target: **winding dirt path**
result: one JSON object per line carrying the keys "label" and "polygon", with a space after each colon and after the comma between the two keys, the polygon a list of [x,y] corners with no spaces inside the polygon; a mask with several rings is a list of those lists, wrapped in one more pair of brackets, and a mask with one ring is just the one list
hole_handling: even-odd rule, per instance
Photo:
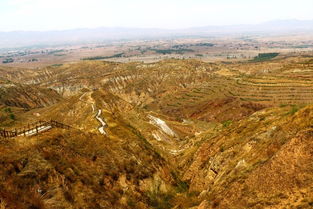
{"label": "winding dirt path", "polygon": [[[102,110],[100,109],[98,109],[98,111],[96,115],[94,116],[96,119],[101,125],[102,126],[98,127],[98,131],[103,135],[107,135],[107,131],[106,133],[105,129],[107,126],[107,124],[103,118],[101,118]],[[84,102],[83,97],[88,93],[86,92],[80,96],[79,100],[87,104],[90,104],[92,109],[92,113],[96,112],[95,111],[95,102],[92,98],[90,94],[88,98],[86,102],[85,100]]]}
{"label": "winding dirt path", "polygon": [[100,110],[99,108],[98,113],[96,116],[96,119],[101,123],[101,127],[98,128],[99,132],[104,135],[107,135],[106,131],[105,130],[105,129],[107,126],[106,122],[100,117],[102,112],[101,108]]}

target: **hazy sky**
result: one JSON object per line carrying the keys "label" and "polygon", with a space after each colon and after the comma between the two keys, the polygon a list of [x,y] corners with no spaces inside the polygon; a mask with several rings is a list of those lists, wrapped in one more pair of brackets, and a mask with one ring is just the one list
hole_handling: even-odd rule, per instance
{"label": "hazy sky", "polygon": [[109,27],[127,27],[172,28],[183,28],[196,26],[217,25],[242,24],[258,23],[271,20],[286,19],[313,19],[313,0],[0,0],[0,31],[25,30],[46,30],[82,28],[91,28],[104,26]]}

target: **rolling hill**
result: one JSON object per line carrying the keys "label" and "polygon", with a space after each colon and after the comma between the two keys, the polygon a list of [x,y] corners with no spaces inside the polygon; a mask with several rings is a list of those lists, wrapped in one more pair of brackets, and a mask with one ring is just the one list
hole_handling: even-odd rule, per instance
{"label": "rolling hill", "polygon": [[223,62],[209,63],[191,59],[183,60],[171,59],[149,64],[140,62],[120,63],[97,61],[82,61],[77,63],[33,69],[1,68],[0,99],[1,108],[0,127],[9,131],[40,120],[54,120],[73,127],[68,130],[54,129],[29,137],[0,138],[1,167],[0,172],[0,208],[177,208],[310,208],[313,204],[312,150],[313,86],[312,56],[279,56],[269,60],[227,63]]}

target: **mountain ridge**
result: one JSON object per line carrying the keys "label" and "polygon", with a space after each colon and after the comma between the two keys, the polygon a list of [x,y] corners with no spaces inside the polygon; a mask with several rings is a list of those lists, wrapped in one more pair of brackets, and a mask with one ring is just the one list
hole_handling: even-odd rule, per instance
{"label": "mountain ridge", "polygon": [[302,32],[313,32],[313,20],[278,20],[274,21],[270,21],[258,24],[225,25],[223,26],[209,26],[175,29],[147,28],[108,27],[91,28],[87,28],[64,30],[42,31],[22,31],[0,32],[0,48],[23,47],[35,45],[41,45],[45,44],[49,45],[83,43],[95,43],[103,41],[113,41],[139,39],[155,39],[175,37],[194,36],[192,37],[203,36],[216,36],[228,34],[237,35],[243,33],[249,34],[262,33],[268,33],[281,34],[295,32],[301,33]]}

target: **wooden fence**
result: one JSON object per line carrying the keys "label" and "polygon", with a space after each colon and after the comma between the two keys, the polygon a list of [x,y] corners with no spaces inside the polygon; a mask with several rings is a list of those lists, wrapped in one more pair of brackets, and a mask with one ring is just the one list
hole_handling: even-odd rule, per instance
{"label": "wooden fence", "polygon": [[10,130],[0,129],[0,137],[6,138],[10,138],[20,136],[29,136],[36,135],[39,133],[47,131],[54,128],[69,129],[72,127],[62,123],[52,120],[49,121],[39,121],[35,123],[29,124],[28,125],[23,127],[24,128],[13,129],[15,130]]}

